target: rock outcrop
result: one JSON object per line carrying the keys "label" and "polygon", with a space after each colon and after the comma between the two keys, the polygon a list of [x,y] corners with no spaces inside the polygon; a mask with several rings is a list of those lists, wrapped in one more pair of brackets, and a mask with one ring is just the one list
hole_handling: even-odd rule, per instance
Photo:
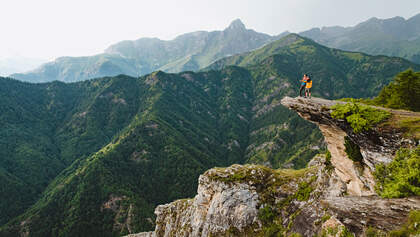
{"label": "rock outcrop", "polygon": [[[286,236],[297,234],[303,236],[328,235],[331,230],[338,236],[343,233],[352,233],[356,236],[363,236],[370,226],[382,231],[389,231],[397,228],[407,221],[410,210],[420,210],[420,197],[397,199],[383,199],[375,195],[372,173],[375,163],[386,163],[392,160],[393,155],[400,146],[411,145],[416,141],[403,139],[400,131],[394,130],[380,131],[375,128],[368,133],[355,134],[345,122],[332,118],[329,107],[339,102],[317,99],[308,100],[300,98],[296,99],[286,97],[282,100],[282,104],[297,111],[302,117],[317,124],[324,135],[331,154],[330,158],[325,155],[318,155],[308,164],[308,168],[300,170],[274,170],[263,166],[253,165],[233,165],[227,168],[212,168],[199,177],[198,194],[192,199],[179,200],[156,208],[155,213],[157,215],[155,231],[129,235],[130,237],[209,236]],[[343,146],[345,137],[350,137],[362,150],[364,166],[362,170],[348,157]]]}
{"label": "rock outcrop", "polygon": [[300,232],[309,236],[314,235],[318,229],[313,223],[320,222],[325,213],[323,209],[317,208],[318,204],[317,200],[323,189],[328,186],[329,180],[323,173],[325,168],[324,159],[321,155],[312,161],[311,166],[303,170],[273,170],[264,166],[252,165],[234,165],[227,168],[216,168],[206,171],[199,179],[198,194],[192,199],[178,200],[169,204],[159,206],[154,210],[157,217],[155,231],[132,236],[253,236],[264,233],[269,226],[279,232],[287,229],[291,232]]}
{"label": "rock outcrop", "polygon": [[[338,103],[345,103],[347,102],[333,101],[317,98],[309,99],[284,97],[281,102],[285,106],[297,112],[301,117],[318,125],[325,138],[328,148],[331,153],[331,161],[337,174],[347,187],[347,193],[351,195],[362,196],[366,196],[375,195],[374,187],[375,183],[372,173],[375,169],[375,165],[382,163],[387,163],[391,162],[397,150],[402,146],[406,147],[416,145],[417,141],[407,139],[403,137],[403,132],[395,128],[383,126],[379,127],[375,127],[367,131],[359,133],[355,133],[350,125],[344,120],[336,119],[332,118],[330,107]],[[363,168],[356,164],[349,158],[345,151],[344,141],[345,136],[358,146],[363,157]],[[404,113],[407,115],[420,116],[418,113],[414,113],[403,111],[390,111],[393,113]]]}

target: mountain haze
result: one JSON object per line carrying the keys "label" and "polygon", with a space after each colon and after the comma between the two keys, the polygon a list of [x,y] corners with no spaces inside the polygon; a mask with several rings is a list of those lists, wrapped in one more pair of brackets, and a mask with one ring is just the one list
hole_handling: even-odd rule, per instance
{"label": "mountain haze", "polygon": [[22,73],[36,68],[48,61],[44,59],[32,58],[28,58],[16,56],[17,57],[0,58],[0,76],[6,76],[15,73]]}
{"label": "mountain haze", "polygon": [[[141,38],[137,40],[120,42],[110,46],[101,54],[83,57],[60,57],[29,72],[12,74],[11,77],[24,81],[37,82],[59,81],[72,82],[94,78],[124,74],[137,77],[158,70],[168,72],[179,72],[189,70],[195,71],[206,67],[218,59],[256,49],[268,43],[281,38],[290,32],[285,32],[275,37],[248,29],[238,18],[222,31],[198,31],[181,35],[172,40],[161,40],[157,38]],[[339,27],[341,26],[314,28],[298,34],[310,38],[323,45],[334,48],[351,51],[362,52],[373,55],[382,55],[402,57],[420,64],[420,14],[406,20],[401,17],[386,19],[372,18],[353,27]]]}
{"label": "mountain haze", "polygon": [[226,56],[253,50],[286,34],[286,32],[277,36],[272,36],[246,29],[244,24],[238,19],[230,24],[227,28],[222,31],[199,31],[181,35],[172,40],[167,41],[154,38],[142,38],[132,41],[123,41],[111,46],[102,54],[84,57],[61,57],[52,62],[47,63],[36,69],[30,72],[22,74],[13,74],[11,77],[21,80],[33,82],[46,82],[55,80],[71,82],[107,76],[112,76],[123,74],[134,76],[144,75],[157,70],[162,70],[168,72],[179,72],[189,70],[197,70],[206,66],[216,60]]}
{"label": "mountain haze", "polygon": [[342,27],[338,26],[330,27],[315,28],[299,33],[301,35],[312,39],[321,44],[331,47],[346,50],[363,52],[374,55],[385,55],[402,57],[420,64],[420,13],[406,20],[401,17],[396,17],[385,19],[372,18],[353,27]]}

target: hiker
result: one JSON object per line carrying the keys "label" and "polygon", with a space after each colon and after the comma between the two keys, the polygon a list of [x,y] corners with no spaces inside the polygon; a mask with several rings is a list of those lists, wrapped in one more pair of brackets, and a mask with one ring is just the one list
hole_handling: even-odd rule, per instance
{"label": "hiker", "polygon": [[301,98],[302,94],[302,91],[305,89],[306,85],[307,78],[307,74],[304,74],[302,80],[300,80],[301,84],[301,86],[299,91],[299,95]]}
{"label": "hiker", "polygon": [[312,81],[310,77],[311,76],[307,76],[305,91],[305,97],[311,98],[311,93]]}

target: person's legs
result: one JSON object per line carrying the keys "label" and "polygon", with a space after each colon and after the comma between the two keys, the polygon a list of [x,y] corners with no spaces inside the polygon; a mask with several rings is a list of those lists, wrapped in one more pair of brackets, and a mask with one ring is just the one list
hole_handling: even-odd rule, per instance
{"label": "person's legs", "polygon": [[311,88],[305,88],[305,96],[309,98],[311,98]]}
{"label": "person's legs", "polygon": [[300,88],[299,94],[300,98],[302,95],[302,91],[304,91],[305,85],[302,85]]}

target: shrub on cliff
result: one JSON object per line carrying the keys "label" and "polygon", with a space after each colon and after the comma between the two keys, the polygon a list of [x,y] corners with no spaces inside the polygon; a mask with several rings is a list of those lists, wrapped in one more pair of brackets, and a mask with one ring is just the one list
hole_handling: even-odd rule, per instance
{"label": "shrub on cliff", "polygon": [[398,151],[394,159],[390,164],[386,165],[381,164],[377,166],[374,175],[377,180],[377,186],[376,188],[379,195],[386,198],[396,198],[416,195],[420,195],[420,146],[415,149],[409,149],[403,148]]}
{"label": "shrub on cliff", "polygon": [[375,104],[380,105],[386,107],[398,109],[406,109],[414,111],[420,111],[420,72],[414,72],[413,70],[409,69],[398,74],[394,79],[389,85],[384,87],[379,94],[373,101]]}
{"label": "shrub on cliff", "polygon": [[338,119],[345,119],[350,125],[353,129],[355,133],[357,133],[369,130],[372,126],[380,122],[381,122],[390,117],[390,113],[386,111],[373,108],[369,106],[363,105],[358,103],[350,102],[352,103],[341,104],[337,104],[331,107],[333,111],[331,114],[332,117]]}

